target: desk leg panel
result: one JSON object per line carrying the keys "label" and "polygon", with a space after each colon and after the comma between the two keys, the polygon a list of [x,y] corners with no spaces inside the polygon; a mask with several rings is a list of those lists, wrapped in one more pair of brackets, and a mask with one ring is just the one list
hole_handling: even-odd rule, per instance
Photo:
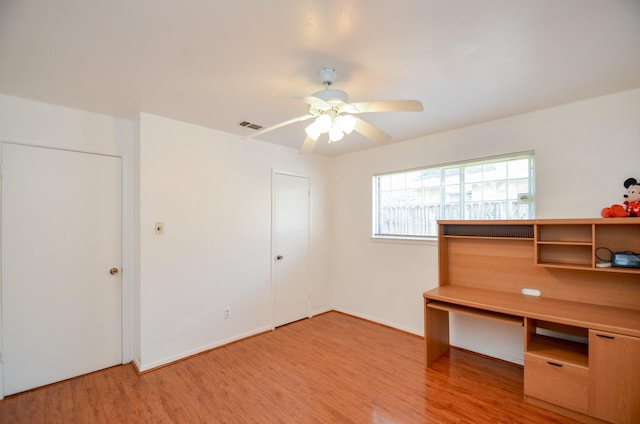
{"label": "desk leg panel", "polygon": [[428,307],[428,301],[425,301],[424,320],[425,341],[426,355],[426,366],[429,366],[442,355],[449,350],[449,315],[448,311]]}

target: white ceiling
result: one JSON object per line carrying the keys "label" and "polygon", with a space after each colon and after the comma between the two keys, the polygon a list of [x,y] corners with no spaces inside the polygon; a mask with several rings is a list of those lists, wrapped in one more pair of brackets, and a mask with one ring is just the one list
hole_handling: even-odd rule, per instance
{"label": "white ceiling", "polygon": [[[640,0],[246,0],[224,1],[202,0],[0,0],[0,93],[131,119],[142,111],[240,135],[250,135],[253,131],[238,125],[242,120],[269,126],[307,113],[305,103],[290,97],[308,95],[322,88],[317,74],[321,67],[335,67],[339,76],[333,87],[347,91],[352,101],[418,99],[424,103],[424,112],[366,114],[360,116],[392,135],[396,142],[489,120],[605,94],[640,87]],[[315,152],[332,157],[374,146],[354,133],[331,146],[321,138]],[[300,123],[262,135],[262,140],[297,148],[303,143],[305,123]]]}

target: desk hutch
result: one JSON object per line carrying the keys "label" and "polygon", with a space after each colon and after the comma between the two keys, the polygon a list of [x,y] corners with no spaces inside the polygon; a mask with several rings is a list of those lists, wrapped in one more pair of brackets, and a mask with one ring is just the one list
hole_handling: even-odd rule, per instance
{"label": "desk hutch", "polygon": [[[507,221],[439,221],[439,287],[424,293],[426,365],[430,365],[449,348],[449,312],[470,315],[524,327],[524,393],[526,401],[588,422],[640,423],[640,268],[602,267],[600,258],[612,252],[640,252],[640,218],[614,218],[610,219],[570,219]],[[537,295],[524,295],[521,289],[532,289]]]}

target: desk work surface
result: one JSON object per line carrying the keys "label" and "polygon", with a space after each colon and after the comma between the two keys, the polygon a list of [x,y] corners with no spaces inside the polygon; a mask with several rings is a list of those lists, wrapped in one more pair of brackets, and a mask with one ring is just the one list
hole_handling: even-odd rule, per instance
{"label": "desk work surface", "polygon": [[443,286],[424,292],[425,302],[436,301],[517,316],[536,319],[563,324],[626,335],[640,337],[640,310],[620,308],[541,297],[459,286]]}

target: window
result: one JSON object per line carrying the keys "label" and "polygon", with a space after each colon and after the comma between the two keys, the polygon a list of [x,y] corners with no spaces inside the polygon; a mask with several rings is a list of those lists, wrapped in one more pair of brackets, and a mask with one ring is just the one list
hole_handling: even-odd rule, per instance
{"label": "window", "polygon": [[429,237],[437,236],[437,219],[482,220],[509,219],[528,219],[534,217],[534,152],[492,158],[373,176],[373,230],[374,236]]}

